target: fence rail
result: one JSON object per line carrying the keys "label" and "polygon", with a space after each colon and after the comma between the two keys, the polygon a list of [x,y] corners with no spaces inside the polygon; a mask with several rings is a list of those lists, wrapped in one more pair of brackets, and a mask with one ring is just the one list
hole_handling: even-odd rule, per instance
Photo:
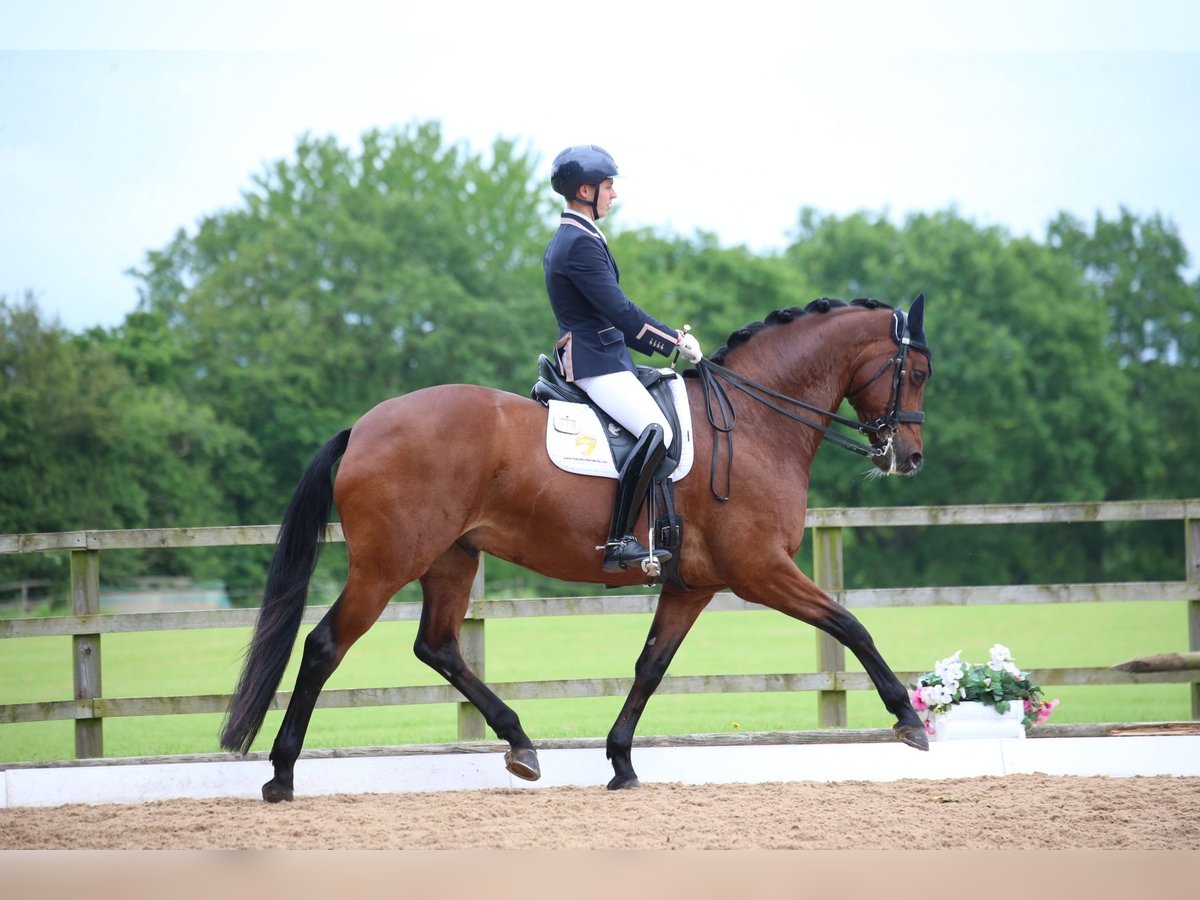
{"label": "fence rail", "polygon": [[[1104,503],[915,507],[809,510],[808,523],[813,539],[814,578],[834,599],[850,608],[1097,602],[1177,601],[1187,603],[1187,650],[1200,651],[1200,500]],[[1184,579],[1177,581],[858,589],[844,588],[843,536],[848,528],[1152,521],[1181,520],[1185,539]],[[0,535],[0,553],[70,552],[72,616],[0,620],[0,639],[70,635],[73,647],[74,699],[0,705],[0,724],[74,719],[76,757],[102,757],[104,718],[224,712],[229,694],[132,698],[109,698],[102,695],[101,640],[105,634],[253,626],[257,609],[103,615],[100,611],[99,578],[101,553],[126,549],[204,547],[273,544],[278,526],[250,526]],[[753,675],[668,676],[657,691],[663,694],[815,691],[820,727],[846,727],[846,691],[873,688],[866,674],[845,671],[844,647],[829,636],[817,632],[818,672]],[[485,669],[485,621],[492,619],[652,612],[657,599],[649,594],[485,600],[482,566],[462,630],[463,655],[479,673]],[[441,703],[458,703],[460,742],[484,738],[483,718],[449,684],[326,691],[318,704],[326,708]],[[1033,669],[1031,678],[1044,686],[1190,683],[1192,718],[1200,720],[1200,670],[1137,673],[1094,667]],[[587,678],[489,684],[505,700],[624,696],[631,686],[632,678]],[[384,610],[381,622],[419,619],[419,603],[396,603]],[[728,592],[716,595],[708,609],[723,611],[760,609]],[[316,623],[328,608],[313,606],[305,610],[304,623]],[[291,694],[280,692],[272,708],[285,708]],[[342,541],[340,525],[329,527],[328,540]],[[922,673],[897,672],[904,682]]]}

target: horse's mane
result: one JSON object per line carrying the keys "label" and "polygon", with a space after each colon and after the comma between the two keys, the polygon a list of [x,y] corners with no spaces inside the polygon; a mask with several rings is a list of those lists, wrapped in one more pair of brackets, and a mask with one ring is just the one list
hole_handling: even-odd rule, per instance
{"label": "horse's mane", "polygon": [[819,298],[805,305],[776,310],[768,314],[763,321],[748,324],[730,334],[725,345],[714,352],[710,357],[711,361],[720,365],[724,365],[727,354],[750,340],[758,333],[767,328],[791,322],[797,318],[816,313],[826,313],[835,308],[854,307],[868,309],[893,308],[888,304],[874,298],[858,298],[848,302],[839,299],[827,298]]}

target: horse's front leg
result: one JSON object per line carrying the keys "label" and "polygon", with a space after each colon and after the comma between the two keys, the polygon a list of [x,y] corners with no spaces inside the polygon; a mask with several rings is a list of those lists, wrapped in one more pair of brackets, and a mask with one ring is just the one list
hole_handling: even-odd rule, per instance
{"label": "horse's front leg", "polygon": [[745,599],[777,610],[821,629],[841,642],[856,656],[871,679],[885,707],[897,720],[893,728],[897,739],[918,749],[928,750],[928,738],[921,721],[912,705],[909,693],[882,657],[867,630],[850,612],[831,599],[797,567],[791,559],[784,557],[767,566],[746,567],[748,571],[758,571],[759,577],[753,581],[731,586],[736,593]]}
{"label": "horse's front leg", "polygon": [[814,624],[837,639],[854,653],[866,670],[887,710],[897,718],[892,730],[899,741],[921,750],[929,750],[928,736],[923,724],[912,705],[909,693],[882,657],[865,627],[846,609],[831,601],[832,608],[825,619]]}
{"label": "horse's front leg", "polygon": [[648,701],[660,683],[672,659],[694,622],[713,596],[714,591],[684,594],[676,594],[667,589],[660,596],[646,642],[635,666],[635,678],[629,694],[607,738],[607,755],[614,767],[614,776],[607,785],[610,790],[641,786],[631,762],[632,742],[636,727]]}

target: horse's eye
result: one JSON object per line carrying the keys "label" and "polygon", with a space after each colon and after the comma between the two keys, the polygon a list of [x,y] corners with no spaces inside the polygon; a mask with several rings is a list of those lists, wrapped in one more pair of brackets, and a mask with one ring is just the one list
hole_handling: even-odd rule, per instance
{"label": "horse's eye", "polygon": [[928,379],[928,372],[921,370],[913,370],[911,376],[913,384],[919,386],[923,384]]}

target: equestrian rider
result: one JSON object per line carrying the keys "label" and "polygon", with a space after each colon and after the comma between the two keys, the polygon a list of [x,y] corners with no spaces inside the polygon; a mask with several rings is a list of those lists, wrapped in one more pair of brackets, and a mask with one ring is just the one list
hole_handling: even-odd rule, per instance
{"label": "equestrian rider", "polygon": [[[668,420],[637,377],[629,346],[649,355],[656,352],[668,357],[676,348],[693,364],[703,357],[696,337],[665,325],[636,306],[619,287],[619,269],[596,222],[606,214],[617,195],[612,181],[618,173],[613,157],[596,145],[577,145],[563,150],[552,163],[551,186],[567,200],[558,229],[545,250],[543,262],[547,293],[558,324],[555,358],[562,376],[582,389],[599,407],[639,440],[619,475],[609,536],[604,549],[603,572],[618,572],[638,564],[646,572],[651,552],[632,535],[639,511],[654,474],[674,438]],[[669,551],[653,552],[660,565],[670,559]]]}

